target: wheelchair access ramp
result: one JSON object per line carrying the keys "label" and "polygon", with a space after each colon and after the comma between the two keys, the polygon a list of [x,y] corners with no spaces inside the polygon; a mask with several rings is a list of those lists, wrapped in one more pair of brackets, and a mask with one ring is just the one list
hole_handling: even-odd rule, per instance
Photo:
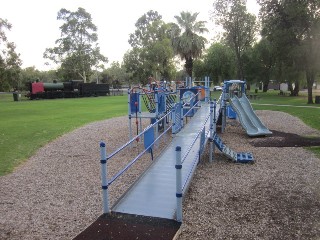
{"label": "wheelchair access ramp", "polygon": [[[176,201],[176,171],[175,167],[176,161],[176,146],[181,146],[181,154],[183,157],[190,148],[188,156],[183,163],[182,172],[182,179],[186,179],[191,180],[190,174],[192,175],[196,167],[194,163],[194,159],[199,157],[199,147],[200,141],[199,137],[194,143],[194,140],[197,136],[198,132],[205,126],[205,138],[207,139],[210,121],[208,117],[210,113],[210,104],[202,104],[201,107],[179,133],[174,136],[171,143],[144,173],[129,189],[115,205],[111,208],[112,212],[154,217],[169,219],[175,219],[175,215],[177,206]],[[184,184],[188,186],[189,182]],[[188,188],[186,187],[184,191]]]}

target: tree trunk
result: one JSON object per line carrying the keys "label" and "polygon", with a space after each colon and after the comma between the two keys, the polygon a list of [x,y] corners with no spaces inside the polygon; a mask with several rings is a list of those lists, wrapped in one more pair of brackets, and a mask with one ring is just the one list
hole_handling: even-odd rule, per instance
{"label": "tree trunk", "polygon": [[300,88],[299,83],[299,82],[297,79],[295,82],[295,86],[291,93],[291,96],[298,96]]}
{"label": "tree trunk", "polygon": [[84,83],[86,83],[86,75],[85,71],[83,71]]}
{"label": "tree trunk", "polygon": [[313,104],[314,102],[313,103],[312,89],[314,81],[315,75],[313,71],[311,70],[306,70],[307,85],[308,95],[308,100],[307,104]]}
{"label": "tree trunk", "polygon": [[263,81],[263,92],[267,92],[268,88],[269,80],[265,81]]}
{"label": "tree trunk", "polygon": [[238,78],[239,80],[243,80],[244,78],[243,68],[240,54],[239,52],[236,52],[237,62],[237,72]]}
{"label": "tree trunk", "polygon": [[293,89],[291,81],[289,84],[288,82],[288,90],[290,91],[290,95],[294,94],[293,93]]}
{"label": "tree trunk", "polygon": [[186,71],[190,78],[191,77],[192,79],[193,62],[193,61],[192,57],[188,57],[190,58],[186,58],[185,63],[185,67]]}

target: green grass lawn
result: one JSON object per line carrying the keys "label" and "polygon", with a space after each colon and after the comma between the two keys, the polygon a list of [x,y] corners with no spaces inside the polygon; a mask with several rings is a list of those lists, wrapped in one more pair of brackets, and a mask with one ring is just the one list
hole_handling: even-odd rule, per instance
{"label": "green grass lawn", "polygon": [[0,94],[0,176],[12,172],[12,170],[26,159],[34,154],[36,150],[50,141],[65,133],[91,122],[124,115],[127,113],[127,96],[96,97],[88,98],[63,99],[45,100],[23,100],[15,103],[11,94]]}
{"label": "green grass lawn", "polygon": [[[122,96],[100,97],[68,99],[42,100],[34,100],[32,101],[22,98],[22,101],[14,102],[12,94],[0,94],[0,176],[12,172],[14,168],[34,154],[37,149],[61,135],[88,123],[118,116],[122,116],[127,114],[127,95]],[[299,106],[308,106],[305,94],[298,97],[281,96],[277,95],[278,91],[270,91],[267,93],[258,93],[260,99],[251,101],[255,110],[269,110],[282,111],[298,117],[308,125],[316,129],[320,130],[320,108],[302,108],[256,105],[259,104],[272,104],[281,105],[285,104]],[[320,155],[320,147],[316,147],[311,150]],[[218,98],[221,92],[214,92],[212,96]],[[320,105],[312,105],[319,107]]]}
{"label": "green grass lawn", "polygon": [[[250,100],[254,109],[257,110],[266,110],[281,111],[297,117],[303,121],[307,125],[311,127],[320,131],[320,104],[307,104],[307,92],[300,92],[300,96],[295,97],[287,96],[282,96],[278,95],[279,91],[270,90],[265,93],[260,92],[257,94],[259,98],[255,100]],[[320,157],[320,147],[311,147],[307,149],[309,149]],[[316,95],[320,95],[320,92],[313,93],[313,97]],[[276,106],[279,105],[293,105],[293,107],[287,106]],[[264,104],[274,104],[272,105],[262,105]]]}
{"label": "green grass lawn", "polygon": [[[266,93],[259,92],[258,94],[259,98],[255,100],[250,100],[254,109],[257,110],[269,110],[280,111],[288,113],[301,119],[305,123],[310,126],[320,131],[320,104],[307,104],[307,97],[306,93],[300,93],[300,96],[295,97],[287,96],[279,96],[277,91],[270,90]],[[278,105],[292,105],[297,107],[283,106],[275,106]],[[274,104],[272,105],[262,105],[264,104]]]}

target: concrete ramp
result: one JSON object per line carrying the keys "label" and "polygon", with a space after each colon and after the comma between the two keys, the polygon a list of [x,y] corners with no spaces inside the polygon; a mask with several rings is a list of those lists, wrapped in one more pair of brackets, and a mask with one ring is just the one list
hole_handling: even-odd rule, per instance
{"label": "concrete ramp", "polygon": [[232,107],[237,113],[239,117],[240,122],[246,131],[248,135],[249,136],[253,137],[258,136],[262,136],[271,135],[272,133],[269,129],[265,127],[265,126],[258,117],[253,110],[253,109],[248,99],[244,94],[240,99],[236,95],[232,98],[230,98],[230,103]]}

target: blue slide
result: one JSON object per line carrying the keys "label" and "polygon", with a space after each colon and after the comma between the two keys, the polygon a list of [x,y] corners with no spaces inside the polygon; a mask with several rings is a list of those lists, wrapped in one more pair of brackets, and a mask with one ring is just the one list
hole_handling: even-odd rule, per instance
{"label": "blue slide", "polygon": [[239,117],[240,122],[246,131],[248,135],[249,136],[253,137],[258,136],[262,136],[271,135],[272,133],[269,129],[265,127],[265,126],[258,117],[253,110],[253,109],[247,97],[243,93],[243,96],[239,98],[236,95],[232,98],[230,98],[230,103],[232,107],[237,113]]}

